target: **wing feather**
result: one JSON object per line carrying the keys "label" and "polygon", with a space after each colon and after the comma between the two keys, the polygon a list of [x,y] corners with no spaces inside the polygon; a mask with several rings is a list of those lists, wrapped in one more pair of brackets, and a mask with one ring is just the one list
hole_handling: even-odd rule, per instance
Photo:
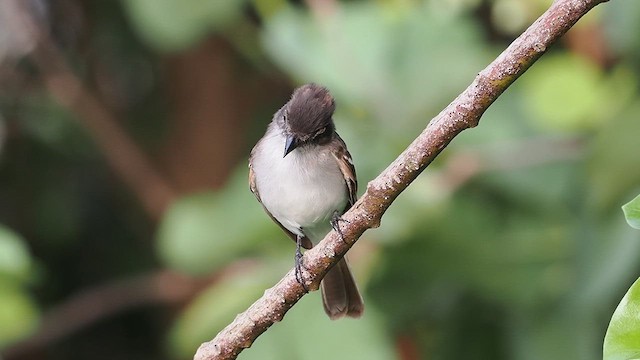
{"label": "wing feather", "polygon": [[346,211],[357,201],[357,181],[356,172],[351,155],[347,149],[346,145],[337,133],[336,133],[333,141],[337,143],[333,147],[334,151],[332,153],[338,164],[339,168],[343,174],[349,197],[348,204],[344,211]]}

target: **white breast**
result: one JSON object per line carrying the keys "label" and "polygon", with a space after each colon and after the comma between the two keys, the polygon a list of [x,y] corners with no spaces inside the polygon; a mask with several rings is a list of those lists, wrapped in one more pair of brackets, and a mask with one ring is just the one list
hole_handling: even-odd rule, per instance
{"label": "white breast", "polygon": [[295,234],[308,236],[314,243],[321,240],[331,228],[330,221],[335,211],[342,211],[346,205],[348,197],[345,181],[334,157],[326,148],[320,147],[311,148],[305,147],[297,148],[283,158],[285,143],[285,138],[279,132],[273,131],[258,144],[258,148],[253,152],[252,165],[256,180],[256,184],[262,203],[273,216],[286,228]]}

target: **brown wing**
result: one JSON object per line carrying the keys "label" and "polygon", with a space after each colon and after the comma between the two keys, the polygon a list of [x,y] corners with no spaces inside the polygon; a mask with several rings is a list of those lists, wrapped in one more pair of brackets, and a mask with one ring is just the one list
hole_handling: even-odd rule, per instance
{"label": "brown wing", "polygon": [[[251,191],[256,197],[258,201],[262,205],[264,210],[275,223],[295,242],[297,241],[297,235],[293,233],[284,227],[280,222],[276,220],[268,210],[262,203],[256,184],[255,178],[255,174],[252,167],[251,162],[251,156],[249,162],[249,186]],[[306,249],[311,249],[313,246],[312,242],[307,237],[303,237],[301,245]]]}
{"label": "brown wing", "polygon": [[349,196],[349,201],[344,211],[346,211],[357,201],[357,181],[356,172],[351,155],[348,151],[346,145],[337,133],[336,133],[333,140],[335,143],[333,154],[344,177]]}

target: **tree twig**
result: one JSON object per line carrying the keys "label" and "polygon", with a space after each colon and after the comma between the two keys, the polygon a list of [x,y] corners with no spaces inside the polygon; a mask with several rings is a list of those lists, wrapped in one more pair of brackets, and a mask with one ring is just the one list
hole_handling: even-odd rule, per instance
{"label": "tree twig", "polygon": [[[581,17],[598,4],[608,0],[556,0],[551,7],[486,68],[477,75],[472,84],[431,121],[427,127],[397,159],[375,179],[369,183],[366,192],[348,212],[343,215],[347,225],[343,225],[344,243],[334,231],[330,232],[320,244],[305,253],[303,259],[304,265],[303,278],[310,289],[317,289],[323,276],[348,250],[366,229],[377,227],[383,214],[400,193],[423,171],[457,134],[466,129],[477,126],[482,115],[490,105],[556,41],[570,29]],[[255,339],[277,321],[281,320],[285,314],[305,293],[303,287],[296,282],[293,269],[274,286],[223,330],[212,340],[201,345],[194,357],[194,360],[235,359],[242,350],[251,346]]]}
{"label": "tree twig", "polygon": [[263,266],[258,260],[249,258],[235,261],[214,274],[204,277],[191,277],[169,269],[162,269],[152,272],[116,280],[82,289],[75,293],[59,304],[55,305],[42,316],[37,331],[23,340],[0,351],[0,359],[10,359],[23,357],[51,346],[74,334],[78,333],[91,326],[134,308],[152,304],[160,304],[174,306],[184,304],[207,287],[211,286],[225,278],[249,271],[255,271],[256,267]]}
{"label": "tree twig", "polygon": [[166,304],[176,304],[187,300],[207,285],[212,279],[197,279],[188,277],[170,270],[161,270],[156,272],[110,282],[82,290],[71,296],[65,301],[49,310],[43,317],[37,331],[29,337],[3,350],[0,357],[8,359],[20,357],[51,345],[98,322],[103,321],[115,315],[139,306],[157,303]]}
{"label": "tree twig", "polygon": [[138,198],[146,212],[155,220],[159,219],[167,208],[177,196],[173,187],[157,170],[141,149],[120,125],[116,117],[84,83],[73,71],[47,31],[33,17],[27,3],[13,0],[14,12],[16,24],[16,31],[25,31],[35,39],[36,45],[27,57],[35,66],[39,72],[45,87],[53,98],[75,116],[76,120],[87,130],[103,153],[108,163],[113,169],[115,173],[132,191]]}

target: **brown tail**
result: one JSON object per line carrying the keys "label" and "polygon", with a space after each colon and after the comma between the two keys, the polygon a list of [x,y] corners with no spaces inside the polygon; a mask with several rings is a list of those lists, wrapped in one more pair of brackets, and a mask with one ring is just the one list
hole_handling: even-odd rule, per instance
{"label": "brown tail", "polygon": [[325,311],[329,317],[333,320],[346,316],[356,318],[361,316],[364,310],[364,304],[348,265],[343,258],[325,276],[321,283],[322,298]]}

